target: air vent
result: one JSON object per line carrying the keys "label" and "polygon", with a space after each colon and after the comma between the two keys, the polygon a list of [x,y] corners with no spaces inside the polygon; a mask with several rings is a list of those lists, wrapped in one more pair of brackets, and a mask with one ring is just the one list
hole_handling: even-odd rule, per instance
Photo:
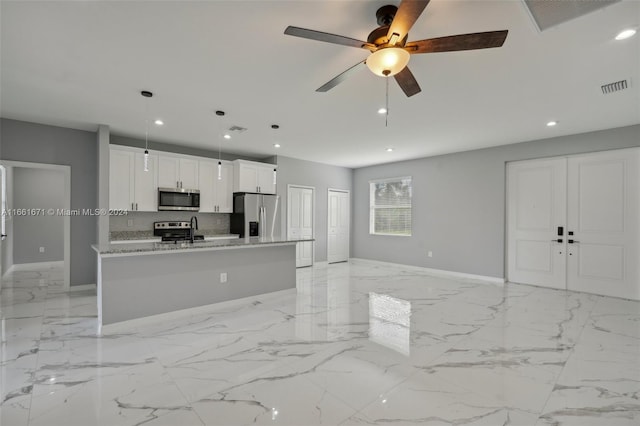
{"label": "air vent", "polygon": [[601,86],[602,92],[604,94],[608,94],[627,89],[628,85],[627,80],[621,80],[619,81],[607,84]]}
{"label": "air vent", "polygon": [[539,30],[543,31],[547,29],[577,18],[620,1],[621,0],[523,0],[529,11]]}
{"label": "air vent", "polygon": [[247,128],[244,128],[240,126],[234,125],[233,125],[228,129],[230,132],[234,132],[241,133],[247,130]]}

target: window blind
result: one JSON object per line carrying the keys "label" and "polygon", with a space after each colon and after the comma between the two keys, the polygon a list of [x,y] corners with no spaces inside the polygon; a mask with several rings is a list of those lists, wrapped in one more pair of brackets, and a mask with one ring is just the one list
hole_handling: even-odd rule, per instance
{"label": "window blind", "polygon": [[395,235],[410,236],[412,227],[412,181],[411,177],[396,178],[370,181],[370,234],[387,235]]}

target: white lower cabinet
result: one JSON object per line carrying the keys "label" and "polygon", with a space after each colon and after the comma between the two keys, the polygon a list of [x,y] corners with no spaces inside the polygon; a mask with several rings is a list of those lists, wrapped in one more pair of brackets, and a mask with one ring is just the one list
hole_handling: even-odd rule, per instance
{"label": "white lower cabinet", "polygon": [[198,167],[199,172],[200,200],[200,212],[227,213],[232,213],[233,166],[230,162],[221,161],[221,179],[218,179],[218,161],[214,160],[200,160]]}
{"label": "white lower cabinet", "polygon": [[157,155],[149,155],[148,171],[144,172],[144,153],[127,149],[111,148],[110,153],[109,204],[110,209],[138,211],[157,211]]}

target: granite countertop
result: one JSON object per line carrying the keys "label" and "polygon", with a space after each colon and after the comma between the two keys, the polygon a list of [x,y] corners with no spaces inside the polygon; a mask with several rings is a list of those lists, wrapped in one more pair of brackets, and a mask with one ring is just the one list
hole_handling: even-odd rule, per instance
{"label": "granite countertop", "polygon": [[[110,241],[120,241],[141,240],[145,240],[160,239],[160,236],[154,236],[152,231],[115,231],[110,233]],[[196,231],[196,235],[203,235],[205,238],[210,237],[235,238],[239,236],[238,234],[221,234],[214,230],[210,230],[204,229]]]}
{"label": "granite countertop", "polygon": [[270,245],[288,245],[303,241],[315,241],[312,239],[294,239],[280,238],[258,237],[252,237],[248,238],[243,238],[220,240],[174,243],[149,242],[143,243],[93,245],[91,246],[101,257],[107,257],[159,254],[170,252],[187,252],[197,250],[208,250],[237,249],[255,246]]}

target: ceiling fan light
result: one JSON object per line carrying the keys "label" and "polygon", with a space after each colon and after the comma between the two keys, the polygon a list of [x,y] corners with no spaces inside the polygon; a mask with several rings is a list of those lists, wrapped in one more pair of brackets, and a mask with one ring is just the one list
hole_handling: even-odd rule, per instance
{"label": "ceiling fan light", "polygon": [[619,41],[621,40],[624,40],[631,37],[636,34],[636,30],[634,29],[627,29],[621,32],[614,38]]}
{"label": "ceiling fan light", "polygon": [[[382,48],[377,50],[368,57],[366,61],[367,67],[375,74],[379,76],[392,76],[403,70],[407,65],[410,58],[410,54],[402,48],[389,47],[387,48]],[[388,74],[384,72],[388,70]]]}

